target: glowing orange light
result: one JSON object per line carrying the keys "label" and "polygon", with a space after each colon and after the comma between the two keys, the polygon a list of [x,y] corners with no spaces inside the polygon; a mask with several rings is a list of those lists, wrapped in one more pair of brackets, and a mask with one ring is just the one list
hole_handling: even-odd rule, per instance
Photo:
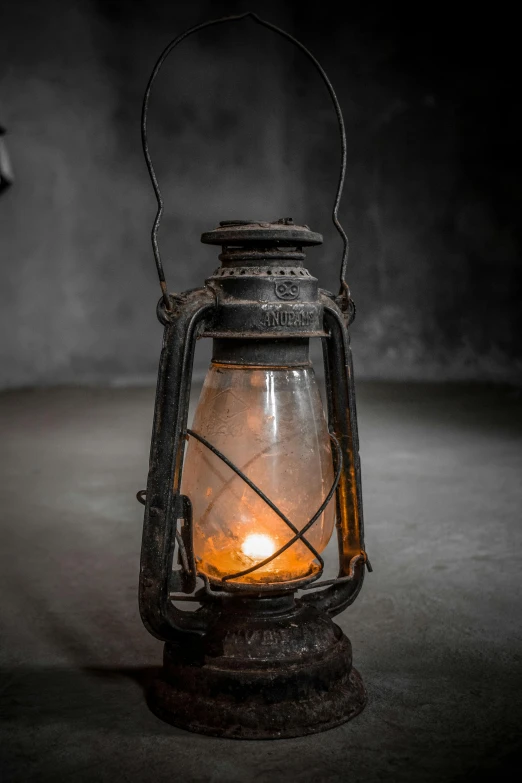
{"label": "glowing orange light", "polygon": [[[214,362],[208,372],[195,415],[192,428],[231,460],[271,499],[299,531],[323,502],[333,481],[333,467],[330,441],[318,389],[311,366],[288,368],[264,368],[224,365]],[[249,569],[273,555],[294,536],[294,532],[272,508],[227,465],[194,438],[188,440],[182,491],[192,500],[194,525],[194,551],[198,570],[211,578],[219,579]],[[318,570],[319,565],[303,541],[296,541],[279,556],[235,580],[250,584],[287,581],[308,576]],[[331,502],[307,534],[307,538],[319,553],[326,547],[334,526],[335,504]]]}
{"label": "glowing orange light", "polygon": [[244,539],[242,546],[242,551],[246,556],[251,558],[256,561],[263,560],[273,554],[276,550],[276,546],[274,542],[269,536],[262,534],[251,534]]}

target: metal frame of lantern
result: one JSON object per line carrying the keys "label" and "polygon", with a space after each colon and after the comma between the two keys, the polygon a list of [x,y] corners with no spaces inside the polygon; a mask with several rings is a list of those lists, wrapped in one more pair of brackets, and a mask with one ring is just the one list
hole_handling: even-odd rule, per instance
{"label": "metal frame of lantern", "polygon": [[[318,62],[296,39],[252,13],[207,22],[182,34],[165,49],[152,72],[144,99],[142,119],[143,149],[159,206],[152,232],[152,244],[162,292],[157,316],[165,328],[158,378],[147,490],[137,493],[145,507],[139,590],[141,620],[152,635],[166,643],[162,674],[149,692],[149,705],[161,718],[181,727],[208,734],[251,739],[299,736],[333,727],[358,714],[365,704],[365,689],[352,663],[350,642],[330,619],[351,604],[361,590],[365,567],[371,570],[364,547],[360,469],[353,374],[348,328],[356,312],[345,279],[349,243],[337,217],[346,163],[346,143],[342,114],[332,86]],[[249,18],[290,40],[312,60],[328,88],[338,117],[342,144],[342,166],[332,219],[344,242],[339,296],[319,289],[317,280],[303,267],[304,247],[321,244],[322,237],[288,218],[270,224],[231,220],[202,236],[203,243],[221,246],[221,266],[200,289],[169,295],[156,236],[164,206],[147,145],[148,102],[153,81],[173,48],[189,35],[207,26]],[[214,359],[222,363],[290,367],[303,363],[310,337],[322,338],[329,429],[334,449],[335,480],[323,502],[299,530],[243,471],[201,435],[186,427],[196,340],[203,337],[214,338]],[[185,443],[189,436],[198,440],[245,482],[287,525],[291,536],[285,546],[251,568],[217,579],[198,572],[192,542],[192,511],[190,499],[180,493]],[[235,581],[272,561],[297,541],[302,541],[317,559],[318,568],[306,577],[285,582],[249,583]],[[335,494],[340,569],[338,577],[321,581],[324,561],[305,536]],[[199,601],[198,611],[178,610],[173,601]],[[198,575],[204,586],[196,590]]]}

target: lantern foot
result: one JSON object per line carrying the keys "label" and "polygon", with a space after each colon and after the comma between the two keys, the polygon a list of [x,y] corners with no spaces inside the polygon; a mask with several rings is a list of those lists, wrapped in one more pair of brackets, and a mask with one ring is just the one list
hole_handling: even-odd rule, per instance
{"label": "lantern foot", "polygon": [[202,734],[237,739],[270,739],[295,737],[327,730],[346,722],[361,712],[367,700],[360,674],[352,667],[351,643],[326,613],[308,606],[301,606],[288,594],[280,597],[224,600],[222,613],[204,636],[187,638],[187,643],[166,643],[162,676],[153,685],[148,695],[149,706],[158,717],[178,727]]}

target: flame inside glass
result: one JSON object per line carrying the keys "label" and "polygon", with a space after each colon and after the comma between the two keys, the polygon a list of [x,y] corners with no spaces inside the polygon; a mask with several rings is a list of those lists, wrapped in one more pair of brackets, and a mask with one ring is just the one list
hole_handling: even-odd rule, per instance
{"label": "flame inside glass", "polygon": [[[333,466],[330,440],[315,375],[311,366],[288,368],[260,368],[212,363],[206,377],[191,429],[201,435],[243,471],[278,507],[297,528],[301,529],[317,511],[328,493],[333,481]],[[182,492],[191,498],[194,517],[194,547],[198,570],[216,579],[250,568],[270,556],[295,535],[287,524],[227,465],[196,439],[189,437],[183,474]],[[294,580],[315,573],[319,567],[313,555],[302,541],[298,541],[271,562],[233,581],[251,584]],[[335,519],[335,501],[331,502],[305,536],[319,553],[325,548],[331,536]]]}

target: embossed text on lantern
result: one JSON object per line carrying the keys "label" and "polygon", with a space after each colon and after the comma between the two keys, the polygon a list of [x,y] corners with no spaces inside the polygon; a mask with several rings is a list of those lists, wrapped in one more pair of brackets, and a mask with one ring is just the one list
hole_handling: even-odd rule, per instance
{"label": "embossed text on lantern", "polygon": [[287,327],[296,326],[306,326],[310,327],[314,326],[314,322],[316,315],[315,310],[296,310],[270,309],[265,312],[263,320],[263,325],[268,327],[275,326]]}

